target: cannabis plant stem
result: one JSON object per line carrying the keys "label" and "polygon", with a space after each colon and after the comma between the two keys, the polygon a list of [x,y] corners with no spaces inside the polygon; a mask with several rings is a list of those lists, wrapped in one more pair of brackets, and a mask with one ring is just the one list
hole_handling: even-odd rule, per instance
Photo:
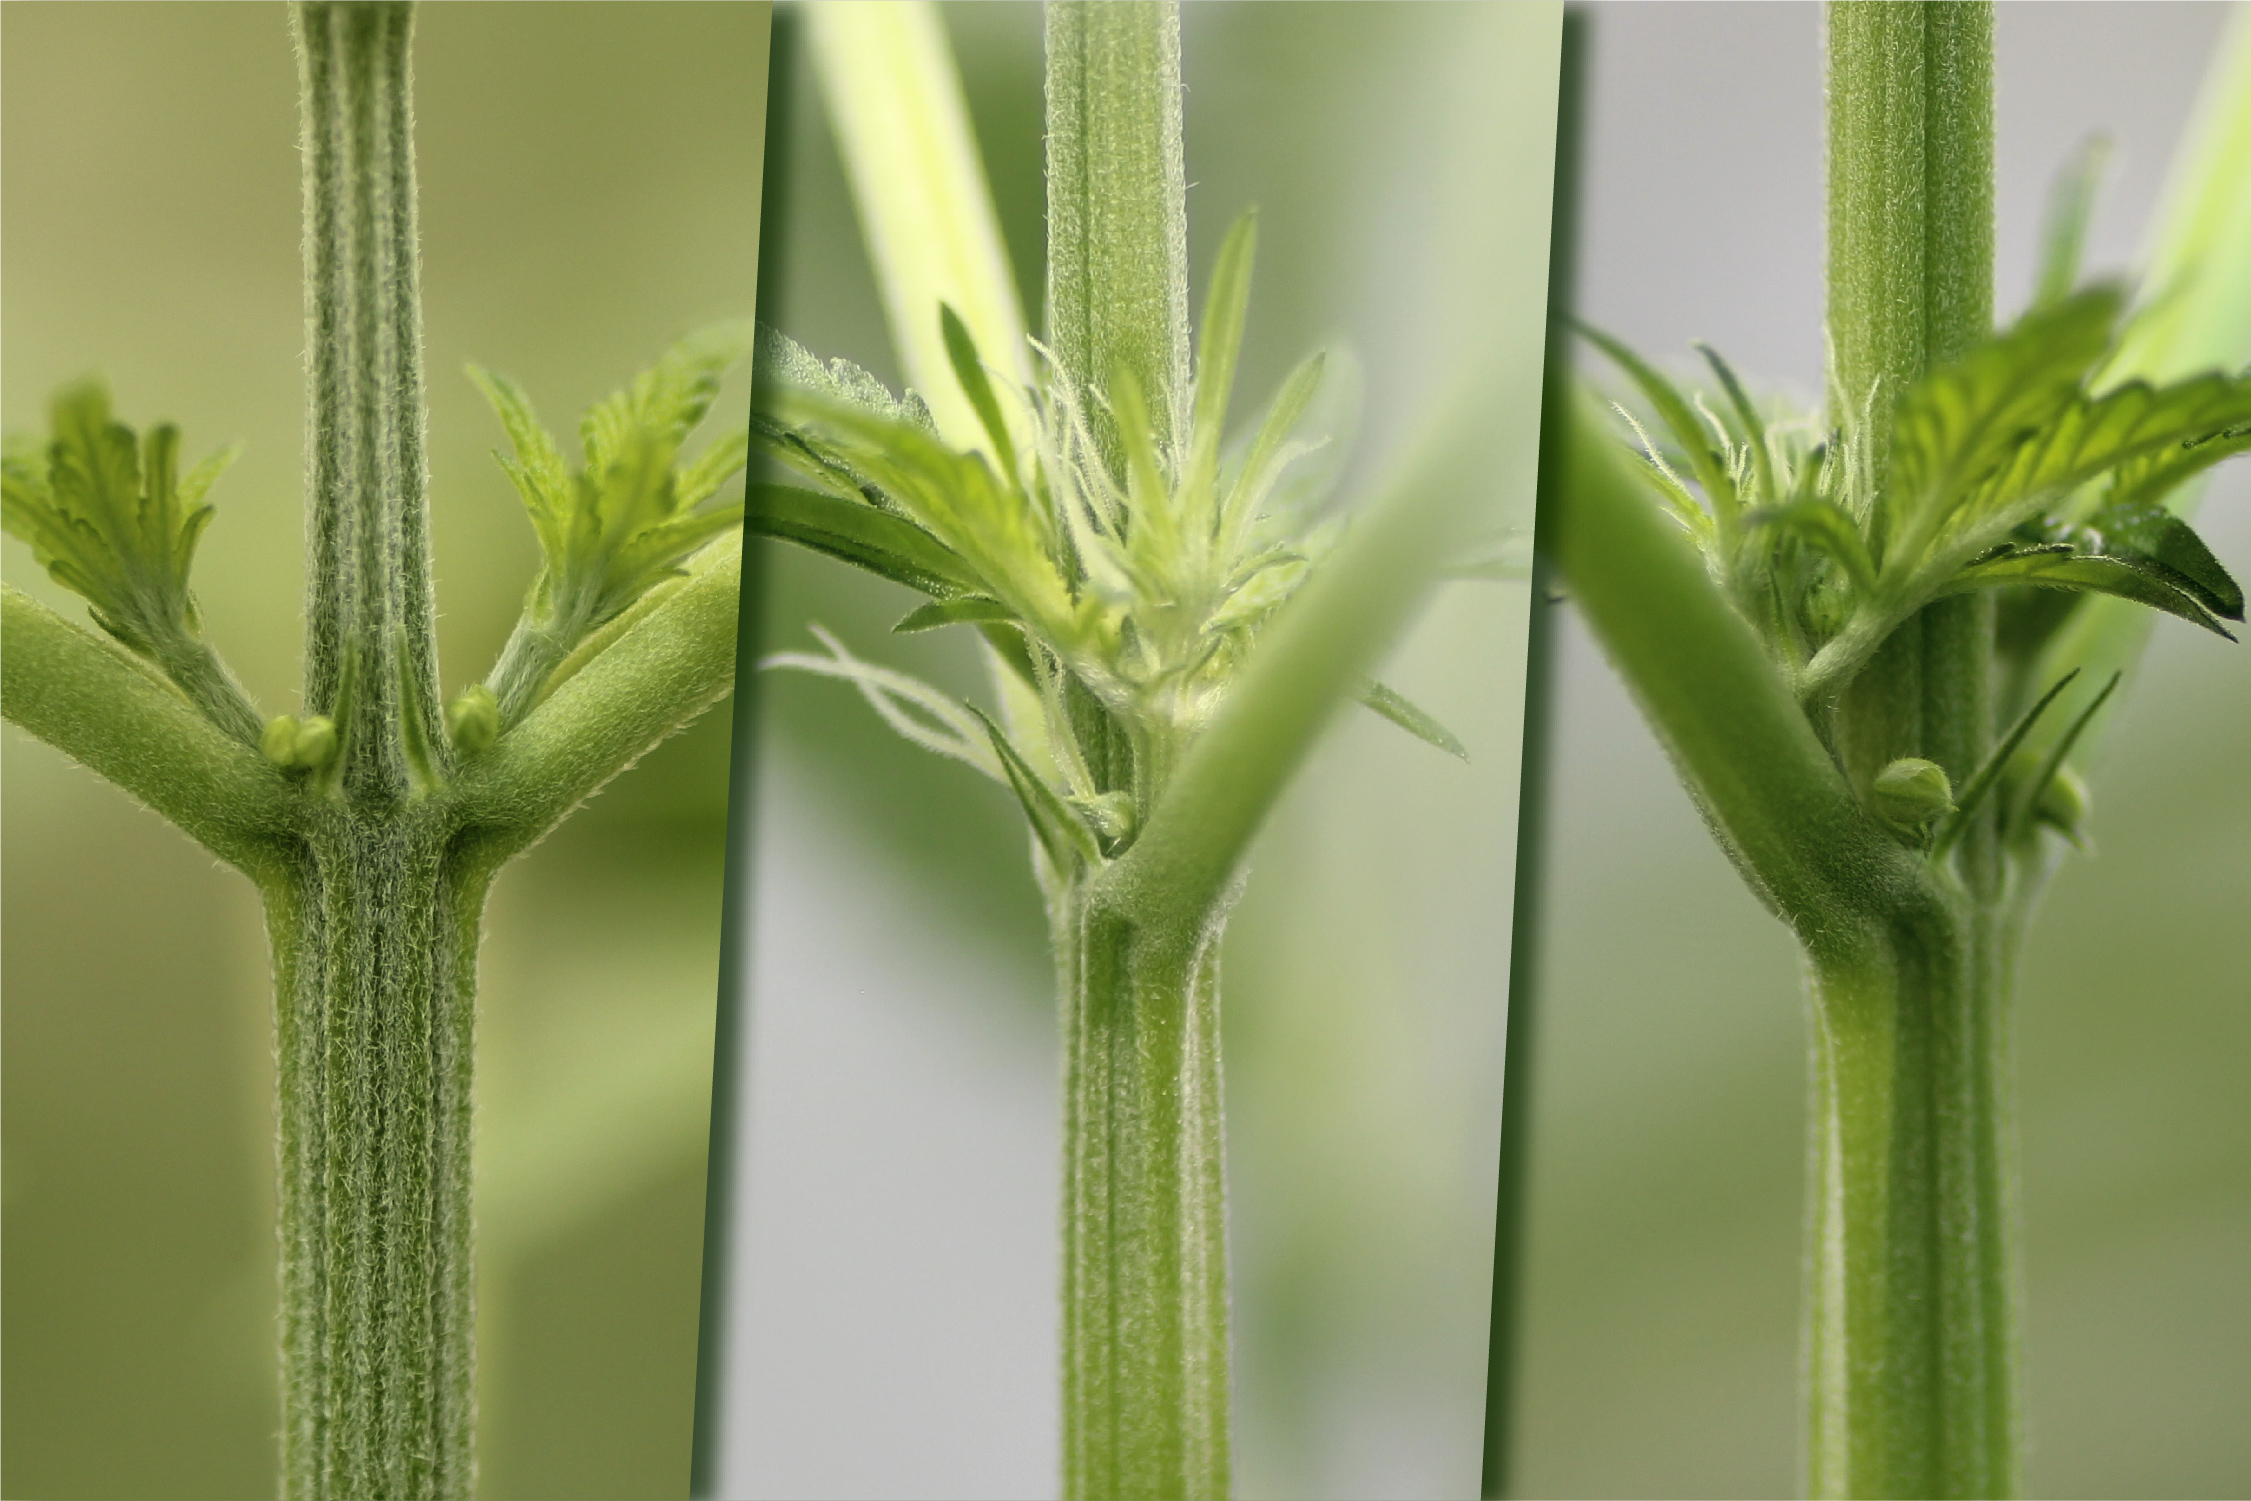
{"label": "cannabis plant stem", "polygon": [[310,407],[306,705],[336,723],[337,753],[301,859],[266,891],[279,1001],[286,1490],[294,1497],[467,1495],[471,1456],[469,1163],[470,1039],[475,951],[485,876],[447,861],[453,828],[425,799],[445,770],[446,742],[438,719],[425,479],[408,58],[411,15],[403,4],[308,4],[298,11],[303,90]]}
{"label": "cannabis plant stem", "polygon": [[[611,603],[504,734],[489,690],[462,694],[453,738],[439,712],[425,463],[407,5],[392,3],[306,3],[293,12],[301,66],[310,431],[305,716],[257,720],[200,634],[185,573],[208,508],[192,509],[215,469],[183,480],[171,471],[177,434],[157,428],[136,471],[133,438],[96,387],[66,393],[43,461],[9,459],[6,521],[95,612],[98,636],[10,588],[0,602],[8,665],[0,695],[5,716],[134,795],[257,883],[264,900],[276,987],[283,1355],[283,1486],[296,1501],[465,1498],[473,1491],[470,1101],[475,966],[483,901],[496,872],[619,772],[732,688],[742,555],[728,508],[693,509],[741,464],[739,444],[667,474],[656,505],[611,540],[634,553],[620,577],[616,547],[549,557],[566,592],[599,577]],[[607,436],[671,467],[678,445],[747,341],[720,328],[683,344],[633,389],[644,410],[606,403]],[[551,462],[528,485],[554,477],[562,465],[514,388],[495,385],[520,446]],[[617,477],[591,443],[597,475],[570,485],[573,498],[601,502]]]}
{"label": "cannabis plant stem", "polygon": [[[1812,1486],[1816,1495],[2013,1495],[2017,1484],[2014,1213],[2008,1147],[2006,1003],[2010,959],[1995,811],[1987,806],[1960,842],[1960,887],[1887,914],[1883,963],[1831,960],[1813,945],[1815,1056],[1809,1357]],[[1992,288],[1992,16],[1987,4],[1836,3],[1829,10],[1829,326],[1837,386],[1832,410],[1871,416],[1865,440],[1882,487],[1892,400],[1933,366],[1961,355],[1990,333]],[[1994,736],[1992,595],[1936,602],[1900,628],[1846,692],[1832,722],[1848,776],[1863,784],[1895,757],[1929,758],[1961,786],[1989,754]]]}
{"label": "cannabis plant stem", "polygon": [[[2216,626],[2243,617],[2242,592],[2184,524],[2145,508],[2197,470],[2178,456],[2207,445],[2205,464],[2251,445],[2251,386],[2216,372],[2162,385],[2119,379],[2118,288],[2098,286],[2039,304],[2006,334],[1992,338],[1992,12],[1987,4],[1836,3],[1828,27],[1829,440],[1816,450],[1775,443],[1724,363],[1712,358],[1736,417],[1723,443],[1774,541],[1741,546],[1742,488],[1720,467],[1677,390],[1606,338],[1680,445],[1712,509],[1701,510],[1657,459],[1675,519],[1701,534],[1703,562],[1590,436],[1575,438],[1562,558],[1576,597],[1672,750],[1724,846],[1807,951],[1813,1006],[1807,1362],[1810,1488],[1821,1496],[2002,1496],[2019,1485],[2014,1182],[2007,1013],[2015,954],[2061,834],[2077,829],[2079,794],[2057,775],[2116,681],[2097,689],[2077,715],[2037,725],[2041,713],[2091,662],[2128,666],[2137,636],[2096,600],[2060,629],[2037,622],[2026,590],[2008,596],[2005,638],[1976,569],[2040,551],[2011,544],[1957,574],[1970,588],[1909,592],[1853,656],[1821,644],[1839,671],[1792,673],[1805,623],[1821,635],[1819,595],[1783,578],[1805,558],[1781,531],[1801,515],[1828,515],[1831,576],[1849,591],[1928,567],[1939,580],[1960,561],[1927,553],[1936,528],[1967,528],[1954,544],[1966,560],[2030,514],[2097,589]],[[2243,182],[2225,85],[2181,227],[2199,273],[2242,261],[2204,257],[2235,234]],[[2232,357],[2230,278],[2197,273],[2175,284],[2231,334],[2126,336],[2135,369]],[[2038,472],[2032,460],[2129,407],[2165,414]],[[1810,463],[1801,482],[1842,498],[1798,507],[1773,487],[1773,464],[1797,452]],[[2127,543],[2072,521],[2068,500],[2109,473],[2092,515]],[[2135,583],[2166,577],[2158,552],[2179,560],[2177,597]],[[1997,736],[1997,706],[2007,696],[2015,727]],[[1802,717],[1777,706],[1790,679]]]}
{"label": "cannabis plant stem", "polygon": [[[1220,934],[1232,893],[1217,883],[1194,895],[1133,880],[1140,863],[1131,857],[1053,904],[1065,1040],[1064,1373],[1064,1484],[1069,1497],[1222,1497],[1229,1487],[1227,1305],[1217,971]],[[1160,444],[1178,443],[1186,430],[1189,368],[1178,13],[1171,4],[1050,5],[1047,9],[1048,325],[1060,372],[1097,420],[1103,456],[1124,477],[1104,421],[1121,375],[1144,394]],[[1135,765],[1121,744],[1095,772],[1148,808],[1158,806],[1170,766]],[[1117,729],[1090,723],[1098,743]]]}
{"label": "cannabis plant stem", "polygon": [[[1558,555],[1577,601],[1664,737],[1731,857],[1806,950],[1814,1005],[1807,1353],[1810,1491],[1817,1496],[1965,1497],[2011,1495],[2017,1486],[2013,1237],[2004,1007],[2014,933],[1992,805],[1965,828],[1953,862],[1929,861],[1863,809],[1876,773],[1902,757],[1935,760],[1962,787],[1993,743],[1993,615],[1977,600],[1942,600],[1900,626],[1836,700],[1799,707],[1749,622],[1728,603],[1677,528],[1649,503],[1582,416]],[[1883,477],[1893,402],[1931,366],[1966,351],[1989,331],[1991,268],[1991,12],[1984,5],[1843,3],[1829,8],[1829,257],[1832,406]]]}
{"label": "cannabis plant stem", "polygon": [[[996,672],[1006,731],[926,687],[843,654],[769,661],[856,680],[888,714],[909,700],[960,738],[893,718],[915,738],[1006,777],[1032,822],[1058,972],[1064,1045],[1063,1492],[1074,1499],[1223,1497],[1230,1480],[1218,953],[1250,840],[1333,711],[1366,686],[1433,586],[1441,563],[1466,548],[1494,467],[1484,432],[1514,351],[1485,351],[1336,551],[1277,609],[1233,682],[1173,654],[1184,608],[1228,641],[1213,585],[1191,561],[1238,545],[1212,488],[1256,232],[1246,219],[1222,247],[1192,368],[1188,336],[1179,12],[1169,3],[1063,3],[1047,6],[1048,358],[1022,427],[1041,447],[1029,468],[992,377],[1016,383],[1014,304],[974,158],[941,145],[970,139],[934,16],[924,6],[839,4],[814,11],[814,50],[902,361],[923,394],[956,386],[963,401],[928,405],[941,444],[865,376],[777,341],[772,422],[775,455],[825,489],[767,488],[750,524],[951,600],[957,579],[1012,613],[986,637],[1018,658]],[[1311,361],[1284,386],[1267,429],[1277,435],[1298,420],[1320,367]],[[1131,598],[1120,639],[1071,620],[1120,588]],[[863,466],[900,506],[877,514],[867,484],[837,490],[837,475]],[[951,206],[927,202],[938,190],[905,163],[939,174]],[[827,452],[840,467],[802,468],[806,455]]]}

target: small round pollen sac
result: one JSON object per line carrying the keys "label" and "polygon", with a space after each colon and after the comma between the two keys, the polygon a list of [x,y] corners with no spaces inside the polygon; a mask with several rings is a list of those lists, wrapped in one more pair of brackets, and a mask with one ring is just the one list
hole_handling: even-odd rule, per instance
{"label": "small round pollen sac", "polygon": [[299,723],[295,739],[294,764],[316,770],[325,766],[334,759],[337,750],[338,736],[333,721],[327,717],[315,715],[307,717]]}
{"label": "small round pollen sac", "polygon": [[1872,804],[1878,815],[1896,826],[1919,831],[1953,810],[1951,783],[1942,767],[1926,759],[1909,757],[1892,761],[1877,774],[1872,787]]}
{"label": "small round pollen sac", "polygon": [[260,748],[267,759],[284,768],[319,769],[335,758],[337,737],[333,721],[324,716],[308,716],[301,720],[293,716],[279,715],[270,720],[261,735]]}
{"label": "small round pollen sac", "polygon": [[283,714],[269,720],[261,736],[260,747],[266,758],[279,766],[288,767],[295,765],[295,747],[299,725],[294,716]]}
{"label": "small round pollen sac", "polygon": [[489,688],[479,684],[467,688],[447,705],[445,718],[454,746],[464,752],[473,753],[487,748],[498,738],[500,726],[497,700]]}

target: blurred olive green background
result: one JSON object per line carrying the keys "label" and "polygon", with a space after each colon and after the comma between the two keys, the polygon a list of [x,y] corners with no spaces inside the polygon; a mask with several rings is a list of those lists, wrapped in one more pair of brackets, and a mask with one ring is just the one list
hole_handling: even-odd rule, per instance
{"label": "blurred olive green background", "polygon": [[[1706,833],[1598,649],[1574,626],[1564,645],[1534,1121],[1527,1324],[1516,1495],[1545,1496],[1778,1496],[1801,1494],[1798,1395],[1805,1032],[1794,945],[1755,903]],[[2251,1494],[2251,783],[2251,651],[2168,620],[2110,728],[2094,784],[2095,859],[2072,859],[2052,888],[2023,967],[2016,1012],[2025,1224],[2028,1495],[2222,1498]],[[1594,5],[1580,305],[1585,316],[1677,370],[1693,364],[1689,340],[1709,340],[1750,378],[1814,397],[1821,387],[1821,14],[1802,4]],[[2119,147],[2090,235],[2091,270],[2131,267],[2229,6],[2013,3],[1997,6],[1998,311],[2013,317],[2031,288],[2037,224],[2050,177],[2086,133],[2108,130]],[[2210,487],[2198,526],[2237,577],[2251,576],[2251,466],[2238,461]]]}
{"label": "blurred olive green background", "polygon": [[[252,888],[114,790],[11,729],[5,733],[5,1492],[12,1497],[270,1496],[276,1466],[271,997]],[[694,1367],[706,1114],[728,754],[725,711],[660,749],[499,882],[483,954],[478,1094],[481,1493],[493,1497],[646,1497],[684,1492]],[[752,310],[767,14],[762,4],[453,4],[425,8],[416,45],[435,531],[446,689],[480,678],[514,618],[537,555],[519,500],[488,454],[502,435],[460,370],[469,358],[517,376],[567,443],[578,413],[702,321]],[[267,714],[298,708],[302,407],[296,80],[281,4],[9,4],[4,15],[4,423],[39,430],[50,390],[92,370],[108,376],[124,421],[177,420],[196,456],[239,438],[245,455],[218,485],[194,580],[208,630]],[[8,578],[83,619],[11,540]],[[742,421],[747,382],[739,378],[705,431]]]}
{"label": "blurred olive green background", "polygon": [[[1052,971],[1020,813],[1005,791],[894,736],[846,686],[783,673],[759,681],[746,1108],[719,1493],[732,1497],[1051,1496],[1057,1483],[1059,1080]],[[1519,585],[1451,585],[1383,675],[1462,735],[1475,759],[1466,766],[1355,708],[1320,748],[1260,842],[1225,951],[1224,1020],[1239,1495],[1293,1497],[1475,1496],[1481,1435],[1526,591]],[[1559,13],[1554,5],[1203,4],[1184,7],[1189,252],[1195,296],[1229,222],[1257,204],[1261,245],[1236,411],[1257,412],[1298,359],[1324,345],[1349,351],[1362,371],[1358,426],[1339,431],[1343,498],[1363,501],[1470,353],[1498,347],[1516,388],[1484,421],[1492,443],[1482,498],[1502,521],[1530,521]],[[816,86],[799,75],[782,152],[774,320],[809,347],[899,380]],[[943,7],[1019,285],[1038,329],[1043,214],[1040,10],[1018,2]],[[776,550],[765,617],[769,645],[801,649],[816,619],[854,650],[984,701],[983,669],[965,632],[889,636],[911,597],[822,558]]]}

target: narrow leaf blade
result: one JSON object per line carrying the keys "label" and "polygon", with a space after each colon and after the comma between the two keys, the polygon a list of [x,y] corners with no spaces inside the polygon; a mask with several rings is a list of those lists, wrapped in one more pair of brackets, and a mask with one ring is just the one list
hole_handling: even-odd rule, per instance
{"label": "narrow leaf blade", "polygon": [[930,630],[957,623],[1013,623],[1019,618],[1001,602],[982,596],[963,596],[955,598],[936,600],[916,608],[892,627],[894,633],[904,634]]}
{"label": "narrow leaf blade", "polygon": [[1099,845],[1094,833],[1033,769],[1001,729],[973,704],[969,709],[983,727],[1037,837],[1059,871],[1072,871],[1075,859],[1091,867],[1101,864]]}
{"label": "narrow leaf blade", "polygon": [[1372,682],[1359,695],[1360,702],[1384,718],[1420,739],[1465,762],[1470,760],[1466,746],[1441,723],[1402,695],[1380,682]]}
{"label": "narrow leaf blade", "polygon": [[753,533],[781,538],[829,555],[941,599],[981,587],[961,559],[919,526],[874,507],[795,487],[772,484],[750,485],[745,512],[745,526]]}

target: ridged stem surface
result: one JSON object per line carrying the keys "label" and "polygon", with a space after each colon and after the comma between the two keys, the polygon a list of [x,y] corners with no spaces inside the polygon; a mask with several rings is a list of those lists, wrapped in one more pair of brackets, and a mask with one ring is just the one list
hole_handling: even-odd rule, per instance
{"label": "ridged stem surface", "polygon": [[[1993,1496],[2014,1494],[2018,1483],[2016,1392],[2016,1259],[2006,1013],[2012,950],[1995,808],[1989,805],[1961,838],[1954,875],[1930,901],[1880,909],[1883,940],[1875,951],[1836,959],[1812,944],[1815,1042],[1809,1333],[1811,1491],[1822,1496]],[[1832,408],[1861,432],[1878,492],[1887,484],[1892,405],[1927,371],[1964,353],[1991,333],[1993,266],[1992,10],[1986,3],[1891,4],[1846,0],[1828,9],[1828,322],[1833,360]],[[1963,787],[1995,741],[1994,599],[1983,594],[1933,603],[1902,626],[1840,697],[1830,727],[1849,779],[1863,790],[1889,761],[1926,757]]]}
{"label": "ridged stem surface", "polygon": [[1184,931],[1159,913],[1154,922],[1097,898],[1083,902],[1059,955],[1064,981],[1066,1185],[1064,1256],[1064,1493],[1071,1498],[1216,1498],[1228,1494],[1228,1322],[1218,1005],[1219,914]]}
{"label": "ridged stem surface", "polygon": [[336,761],[310,775],[308,836],[286,876],[264,882],[276,964],[280,1103],[286,1493],[299,1500],[466,1497],[472,1489],[470,1150],[470,1060],[477,923],[487,877],[452,858],[457,820],[429,796],[441,787],[449,757],[439,719],[429,552],[411,110],[411,8],[393,3],[307,3],[296,10],[302,88],[310,426],[306,708],[336,721]]}
{"label": "ridged stem surface", "polygon": [[1124,473],[1108,412],[1112,384],[1123,375],[1137,383],[1160,447],[1186,442],[1190,364],[1179,14],[1171,0],[1055,0],[1046,7],[1048,344],[1112,466]]}

